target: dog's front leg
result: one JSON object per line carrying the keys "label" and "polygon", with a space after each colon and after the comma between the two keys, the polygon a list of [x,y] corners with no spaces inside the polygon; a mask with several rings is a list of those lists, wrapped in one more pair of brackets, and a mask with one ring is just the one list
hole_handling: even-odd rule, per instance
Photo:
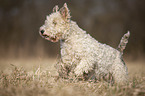
{"label": "dog's front leg", "polygon": [[55,66],[58,72],[60,77],[63,78],[68,78],[69,69],[66,65],[66,64],[61,61],[63,60],[59,60]]}
{"label": "dog's front leg", "polygon": [[88,73],[93,70],[94,65],[93,67],[93,65],[94,63],[90,61],[93,61],[85,58],[84,57],[76,67],[74,70],[75,75],[78,77],[83,77],[84,72],[85,73]]}

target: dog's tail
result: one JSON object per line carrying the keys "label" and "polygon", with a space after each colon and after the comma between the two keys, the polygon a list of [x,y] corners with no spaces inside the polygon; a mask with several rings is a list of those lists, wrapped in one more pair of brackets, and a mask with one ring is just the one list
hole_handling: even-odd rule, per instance
{"label": "dog's tail", "polygon": [[128,40],[130,36],[130,32],[129,31],[125,34],[124,35],[121,39],[120,44],[119,44],[117,49],[123,54],[123,50],[125,49],[126,45],[128,42]]}

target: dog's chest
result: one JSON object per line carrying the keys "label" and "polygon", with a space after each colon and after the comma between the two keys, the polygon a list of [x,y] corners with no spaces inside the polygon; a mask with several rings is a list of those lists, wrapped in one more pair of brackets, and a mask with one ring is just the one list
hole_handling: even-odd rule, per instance
{"label": "dog's chest", "polygon": [[77,52],[74,44],[66,42],[61,42],[61,58],[63,62],[64,63],[74,65],[74,64],[78,64],[80,60],[80,56],[81,57],[79,53]]}

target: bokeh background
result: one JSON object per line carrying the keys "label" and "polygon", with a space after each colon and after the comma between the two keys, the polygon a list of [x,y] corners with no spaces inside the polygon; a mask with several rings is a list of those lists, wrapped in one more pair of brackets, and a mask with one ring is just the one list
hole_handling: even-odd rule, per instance
{"label": "bokeh background", "polygon": [[0,58],[16,58],[42,57],[40,58],[47,57],[56,57],[59,53],[60,49],[59,47],[60,43],[54,43],[47,41],[40,37],[38,32],[41,25],[43,25],[45,19],[47,15],[51,13],[54,6],[57,5],[61,8],[65,2],[67,3],[69,8],[71,12],[72,20],[76,21],[79,26],[90,34],[96,39],[100,42],[105,43],[116,48],[118,45],[123,34],[129,30],[131,34],[130,39],[129,37],[129,42],[125,51],[125,56],[135,60],[139,58],[144,57],[145,49],[145,0],[0,0]]}

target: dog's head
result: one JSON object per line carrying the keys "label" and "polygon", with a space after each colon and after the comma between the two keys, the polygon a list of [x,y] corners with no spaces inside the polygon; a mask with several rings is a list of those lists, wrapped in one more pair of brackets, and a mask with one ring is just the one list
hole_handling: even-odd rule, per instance
{"label": "dog's head", "polygon": [[53,13],[48,16],[47,17],[45,21],[45,24],[42,26],[40,28],[39,34],[44,38],[51,41],[52,42],[57,42],[61,39],[64,39],[64,36],[67,31],[68,31],[69,27],[70,17],[70,13],[66,3],[65,3],[63,7],[59,10],[58,6],[55,6],[53,9]]}

